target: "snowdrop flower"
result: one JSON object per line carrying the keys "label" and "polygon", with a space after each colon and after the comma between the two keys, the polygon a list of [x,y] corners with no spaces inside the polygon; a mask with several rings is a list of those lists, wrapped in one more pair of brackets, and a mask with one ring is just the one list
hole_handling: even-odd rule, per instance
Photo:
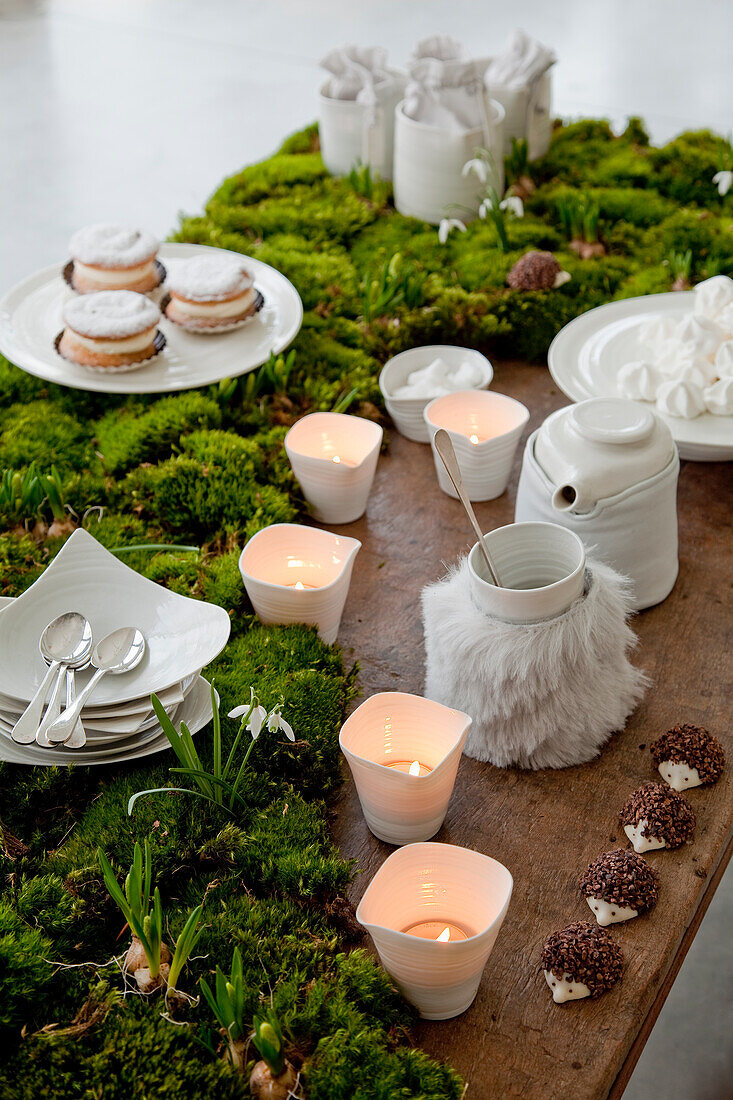
{"label": "snowdrop flower", "polygon": [[733,171],[729,170],[721,170],[713,176],[712,182],[717,185],[718,192],[721,197],[726,195],[733,185]]}
{"label": "snowdrop flower", "polygon": [[488,171],[485,161],[479,158],[472,158],[463,165],[462,172],[462,176],[466,177],[471,173],[475,174],[479,181],[483,184],[487,183]]}
{"label": "snowdrop flower", "polygon": [[462,232],[466,232],[466,226],[461,220],[453,218],[445,218],[440,221],[438,234],[440,243],[445,244],[449,235],[453,229],[457,229]]}
{"label": "snowdrop flower", "polygon": [[481,202],[478,210],[478,214],[481,219],[486,219],[489,213],[493,208],[493,202],[488,198]]}
{"label": "snowdrop flower", "polygon": [[512,195],[508,195],[499,203],[499,209],[511,211],[515,216],[519,218],[523,217],[524,209],[522,200],[518,196]]}
{"label": "snowdrop flower", "polygon": [[270,732],[277,732],[277,730],[282,730],[290,741],[295,741],[295,736],[292,728],[286,720],[282,718],[280,705],[277,705],[270,713],[267,717],[267,727]]}
{"label": "snowdrop flower", "polygon": [[244,717],[242,716],[249,714],[249,721],[246,727],[247,731],[251,733],[253,740],[257,740],[263,724],[268,717],[266,709],[260,705],[252,687],[251,688],[251,696],[249,705],[241,705],[234,708],[227,716],[234,719]]}

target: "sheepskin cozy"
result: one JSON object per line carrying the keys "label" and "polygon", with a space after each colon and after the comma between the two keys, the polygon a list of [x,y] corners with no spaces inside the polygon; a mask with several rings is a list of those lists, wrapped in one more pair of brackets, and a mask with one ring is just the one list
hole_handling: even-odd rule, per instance
{"label": "sheepskin cozy", "polygon": [[588,563],[585,594],[558,618],[525,625],[509,624],[486,615],[473,603],[467,561],[464,557],[445,579],[427,586],[421,596],[426,650],[426,697],[468,713],[473,720],[464,749],[466,755],[501,767],[558,768],[584,763],[596,756],[613,731],[621,729],[648,686],[648,677],[629,663],[628,654],[638,640],[626,621],[633,605],[628,580],[598,561]]}

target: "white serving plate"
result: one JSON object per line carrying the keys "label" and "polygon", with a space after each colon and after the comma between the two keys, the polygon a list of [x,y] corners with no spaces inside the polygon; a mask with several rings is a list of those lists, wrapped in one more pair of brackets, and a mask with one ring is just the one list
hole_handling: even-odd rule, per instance
{"label": "white serving plate", "polygon": [[[645,357],[647,353],[637,335],[641,324],[655,314],[663,314],[679,320],[691,312],[694,292],[671,292],[616,301],[593,309],[576,318],[563,328],[553,341],[548,352],[548,364],[553,378],[564,393],[574,401],[601,396],[622,397],[617,380],[618,371],[628,361]],[[706,412],[692,421],[659,413],[669,426],[678,447],[681,458],[696,461],[725,461],[733,459],[733,417],[715,416]],[[658,411],[652,403],[638,402],[646,407]]]}
{"label": "white serving plate", "polygon": [[[120,626],[133,625],[144,633],[147,643],[145,657],[134,670],[123,675],[103,677],[93,696],[95,705],[123,703],[171,687],[209,664],[223,649],[230,635],[230,618],[223,608],[173,593],[135,572],[102,547],[88,532],[78,528],[37,581],[1,612],[0,621],[0,693],[30,701],[48,669],[38,649],[38,641],[46,625],[60,614],[74,609],[88,617],[97,641]],[[77,674],[77,691],[88,681],[94,670],[87,670]]]}
{"label": "white serving plate", "polygon": [[[0,734],[0,760],[11,763],[28,765],[55,766],[75,763],[84,766],[119,763],[139,759],[169,748],[168,739],[162,731],[143,735],[144,740],[134,739],[124,746],[106,750],[88,746],[83,749],[47,749],[35,744],[23,745],[13,742],[10,737]],[[191,733],[195,734],[211,720],[212,713],[210,684],[200,676],[176,714],[176,725],[185,722]]]}
{"label": "white serving plate", "polygon": [[[129,729],[136,718],[141,723],[153,715],[150,697],[146,696],[128,703],[122,703],[118,705],[106,705],[100,708],[92,706],[83,708],[81,717],[85,725],[103,729],[109,724],[111,728],[117,728],[120,723]],[[197,671],[180,683],[157,694],[162,705],[167,710],[181,703],[186,693],[193,684],[201,670]],[[18,717],[26,708],[29,702],[0,694],[0,712],[7,718],[13,716]]]}
{"label": "white serving plate", "polygon": [[[61,275],[65,262],[55,264],[28,277],[8,292],[0,302],[0,351],[13,363],[30,373],[51,382],[84,390],[127,394],[171,392],[205,385],[249,372],[264,363],[272,353],[278,354],[290,344],[300,329],[303,313],[301,300],[293,285],[277,270],[258,260],[226,251],[244,261],[266,303],[249,324],[239,329],[217,335],[195,335],[164,319],[159,326],[166,338],[166,348],[148,364],[130,372],[109,374],[72,363],[61,357],[54,348],[54,339],[63,328],[62,307],[73,294]],[[159,257],[165,264],[201,254],[221,254],[222,250],[192,244],[172,243],[160,245]]]}

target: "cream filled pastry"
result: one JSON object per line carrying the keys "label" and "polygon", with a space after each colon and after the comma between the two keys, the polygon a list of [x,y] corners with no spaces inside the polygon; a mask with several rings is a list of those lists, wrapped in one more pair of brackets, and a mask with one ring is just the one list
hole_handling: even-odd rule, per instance
{"label": "cream filled pastry", "polygon": [[168,295],[163,304],[165,316],[171,321],[193,332],[210,333],[238,327],[253,317],[263,304],[263,300],[243,262],[230,254],[223,253],[219,255],[200,255],[173,265],[166,284]]}
{"label": "cream filled pastry", "polygon": [[160,284],[165,276],[165,269],[157,260],[158,241],[150,233],[109,223],[101,223],[86,227],[75,233],[70,242],[71,263],[65,270],[65,276],[74,290],[83,295],[104,290],[126,290],[142,293],[150,292]]}
{"label": "cream filled pastry", "polygon": [[141,294],[129,291],[119,290],[98,292],[71,299],[64,307],[63,316],[65,327],[57,341],[57,351],[65,358],[85,366],[107,368],[119,368],[143,363],[161,351],[165,341],[157,327],[161,314],[156,304]]}

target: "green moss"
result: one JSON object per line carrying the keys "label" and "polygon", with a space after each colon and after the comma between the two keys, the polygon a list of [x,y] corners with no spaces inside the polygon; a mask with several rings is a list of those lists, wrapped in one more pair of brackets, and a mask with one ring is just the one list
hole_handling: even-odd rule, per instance
{"label": "green moss", "polygon": [[0,977],[3,995],[0,999],[0,1034],[19,1029],[29,1014],[38,1012],[49,989],[52,968],[47,959],[51,950],[51,941],[36,929],[26,927],[20,917],[6,901],[0,900]]}
{"label": "green moss", "polygon": [[86,426],[48,400],[39,400],[29,404],[15,404],[6,409],[0,416],[0,465],[13,468],[25,467],[34,460],[38,469],[48,469],[54,464],[62,473],[87,465],[91,456],[91,434]]}
{"label": "green moss", "polygon": [[96,429],[97,445],[105,470],[110,473],[116,474],[144,462],[153,462],[168,457],[184,436],[197,429],[218,428],[221,423],[221,410],[214,400],[195,390],[158,401],[144,411],[130,407],[121,412],[114,410],[100,421]]}
{"label": "green moss", "polygon": [[[718,193],[711,177],[728,161],[733,164],[733,150],[729,142],[709,131],[684,132],[661,149],[651,150],[650,155],[655,174],[654,179],[655,185],[660,192],[685,205],[696,203],[702,206],[713,206]],[[727,205],[733,212],[733,205],[729,194]]]}

